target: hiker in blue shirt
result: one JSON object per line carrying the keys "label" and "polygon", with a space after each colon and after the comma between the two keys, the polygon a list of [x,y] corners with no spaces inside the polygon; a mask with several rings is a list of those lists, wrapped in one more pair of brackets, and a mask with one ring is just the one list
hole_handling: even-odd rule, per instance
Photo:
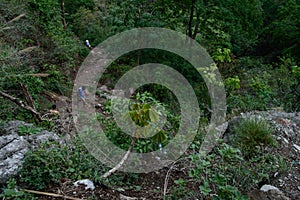
{"label": "hiker in blue shirt", "polygon": [[78,94],[80,98],[84,103],[84,104],[88,105],[88,104],[85,99],[86,98],[85,93],[85,88],[86,87],[82,86],[78,88]]}

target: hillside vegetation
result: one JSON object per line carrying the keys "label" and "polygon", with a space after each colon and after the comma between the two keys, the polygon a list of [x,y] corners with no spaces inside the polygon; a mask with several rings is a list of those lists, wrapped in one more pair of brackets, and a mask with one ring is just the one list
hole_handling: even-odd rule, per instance
{"label": "hillside vegetation", "polygon": [[[2,196],[7,199],[42,199],[44,197],[13,189],[18,187],[36,190],[53,191],[77,180],[88,178],[101,188],[101,192],[113,195],[100,197],[95,194],[78,194],[78,198],[99,199],[112,199],[114,193],[108,188],[130,190],[133,195],[147,192],[147,197],[170,199],[191,199],[195,198],[210,199],[248,199],[247,193],[269,181],[270,174],[288,169],[283,158],[269,150],[278,146],[273,136],[274,131],[268,122],[262,119],[246,119],[233,128],[234,136],[234,143],[226,142],[221,139],[211,153],[200,159],[200,148],[206,130],[199,130],[194,141],[178,162],[182,172],[176,171],[167,191],[162,191],[164,177],[176,163],[151,174],[139,174],[114,171],[108,178],[102,176],[109,168],[89,154],[81,140],[76,135],[71,116],[71,102],[74,82],[78,71],[84,60],[95,47],[110,37],[134,28],[157,27],[173,30],[186,35],[195,40],[205,48],[214,61],[222,77],[226,91],[227,105],[226,120],[244,112],[255,111],[277,110],[293,113],[300,112],[300,2],[296,0],[226,0],[222,1],[206,0],[0,0],[0,123],[16,120],[25,121],[41,128],[56,132],[62,136],[71,135],[69,143],[65,146],[55,143],[47,143],[27,154],[21,173],[2,186]],[[96,109],[97,113],[90,119],[100,122],[107,138],[122,149],[131,149],[136,152],[143,153],[159,150],[161,146],[166,146],[175,136],[181,119],[179,102],[169,89],[157,84],[148,84],[141,87],[131,95],[131,109],[127,116],[141,127],[146,127],[165,118],[168,122],[156,135],[147,139],[136,139],[124,133],[113,118],[112,102],[100,88],[105,86],[110,94],[120,77],[137,66],[149,63],[159,63],[172,67],[186,78],[195,92],[202,114],[198,124],[206,126],[211,118],[211,101],[209,91],[203,78],[191,64],[183,58],[170,52],[157,49],[140,49],[121,56],[109,66],[99,81],[95,92],[97,101]],[[45,119],[51,107],[64,98],[65,105],[57,105],[58,109],[68,113],[65,117]],[[34,134],[39,131],[25,129],[22,134]],[[143,130],[132,133],[139,137],[148,131]],[[165,116],[152,108],[157,104]],[[160,188],[150,188],[151,183],[158,184]],[[87,39],[91,43],[91,49],[84,44]],[[185,165],[186,159],[191,164]],[[121,107],[126,105],[119,102]]]}

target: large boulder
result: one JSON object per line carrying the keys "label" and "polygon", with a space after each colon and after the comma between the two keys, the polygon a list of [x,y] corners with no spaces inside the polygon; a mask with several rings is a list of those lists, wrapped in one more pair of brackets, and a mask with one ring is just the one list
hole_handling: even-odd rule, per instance
{"label": "large boulder", "polygon": [[0,126],[0,183],[3,184],[12,177],[18,174],[23,162],[24,157],[27,152],[37,147],[42,143],[49,141],[54,141],[61,142],[61,138],[54,133],[44,130],[38,132],[31,135],[25,133],[21,131],[21,127],[24,130],[34,128],[33,124],[29,124],[21,121],[11,121]]}

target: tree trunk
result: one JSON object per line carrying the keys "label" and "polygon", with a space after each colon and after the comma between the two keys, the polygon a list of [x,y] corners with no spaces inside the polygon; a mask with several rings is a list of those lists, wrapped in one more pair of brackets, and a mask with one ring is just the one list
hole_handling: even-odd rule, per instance
{"label": "tree trunk", "polygon": [[188,36],[192,38],[193,34],[192,28],[193,22],[192,24],[193,20],[195,7],[196,0],[192,0],[191,10],[190,11],[190,15],[188,27]]}
{"label": "tree trunk", "polygon": [[198,10],[196,10],[197,15],[196,13],[197,17],[196,15],[196,23],[194,28],[194,32],[192,38],[193,39],[195,39],[197,35],[199,27],[200,21],[200,11]]}
{"label": "tree trunk", "polygon": [[64,1],[65,0],[61,0],[61,13],[62,17],[61,15],[62,19],[62,23],[65,30],[66,30],[67,26],[67,24],[65,18],[64,2]]}

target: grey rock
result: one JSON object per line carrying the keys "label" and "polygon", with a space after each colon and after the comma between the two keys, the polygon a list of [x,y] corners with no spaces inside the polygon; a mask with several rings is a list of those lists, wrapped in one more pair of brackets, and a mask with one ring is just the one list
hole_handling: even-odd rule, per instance
{"label": "grey rock", "polygon": [[110,92],[107,86],[105,85],[103,85],[99,88],[100,92],[106,92],[106,93]]}
{"label": "grey rock", "polygon": [[112,96],[114,97],[125,98],[125,91],[121,90],[114,89],[110,92],[112,92]]}
{"label": "grey rock", "polygon": [[25,155],[28,151],[33,149],[37,147],[42,143],[49,141],[55,141],[60,142],[61,140],[56,134],[45,130],[43,130],[39,133],[27,136],[28,135],[19,135],[18,132],[20,126],[25,126],[30,127],[34,125],[19,121],[11,121],[2,125],[0,128],[1,135],[0,136],[0,184],[4,183],[12,177],[18,174],[22,166]]}
{"label": "grey rock", "polygon": [[280,191],[277,187],[270,185],[264,185],[260,188],[261,192],[262,190],[268,198],[268,199],[283,200],[289,200],[289,198],[284,195],[282,191]]}
{"label": "grey rock", "polygon": [[0,136],[3,135],[11,134],[16,133],[17,135],[20,126],[24,126],[29,128],[30,127],[33,125],[22,121],[15,120],[17,121],[10,121],[4,124],[0,127]]}
{"label": "grey rock", "polygon": [[45,130],[42,130],[40,133],[31,135],[28,137],[28,141],[33,144],[36,145],[49,141],[51,142],[52,141],[60,141],[60,137],[53,133]]}
{"label": "grey rock", "polygon": [[[242,119],[248,118],[252,117],[261,118],[268,121],[273,129],[273,137],[277,139],[277,147],[269,147],[265,146],[264,149],[267,152],[282,156],[286,159],[288,163],[293,163],[287,175],[275,173],[274,177],[270,178],[270,184],[271,184],[278,189],[269,188],[267,192],[257,189],[250,192],[249,195],[250,199],[257,200],[257,199],[268,200],[272,199],[276,200],[299,199],[300,194],[298,188],[300,178],[298,181],[299,173],[299,166],[298,161],[300,150],[300,116],[300,112],[290,113],[286,113],[282,111],[274,110],[276,111],[254,111],[243,113],[238,116],[232,118],[228,121],[229,125],[224,135],[224,141],[230,144],[230,142],[234,142],[234,131],[233,127],[238,126]],[[267,188],[261,188],[265,190]]]}

